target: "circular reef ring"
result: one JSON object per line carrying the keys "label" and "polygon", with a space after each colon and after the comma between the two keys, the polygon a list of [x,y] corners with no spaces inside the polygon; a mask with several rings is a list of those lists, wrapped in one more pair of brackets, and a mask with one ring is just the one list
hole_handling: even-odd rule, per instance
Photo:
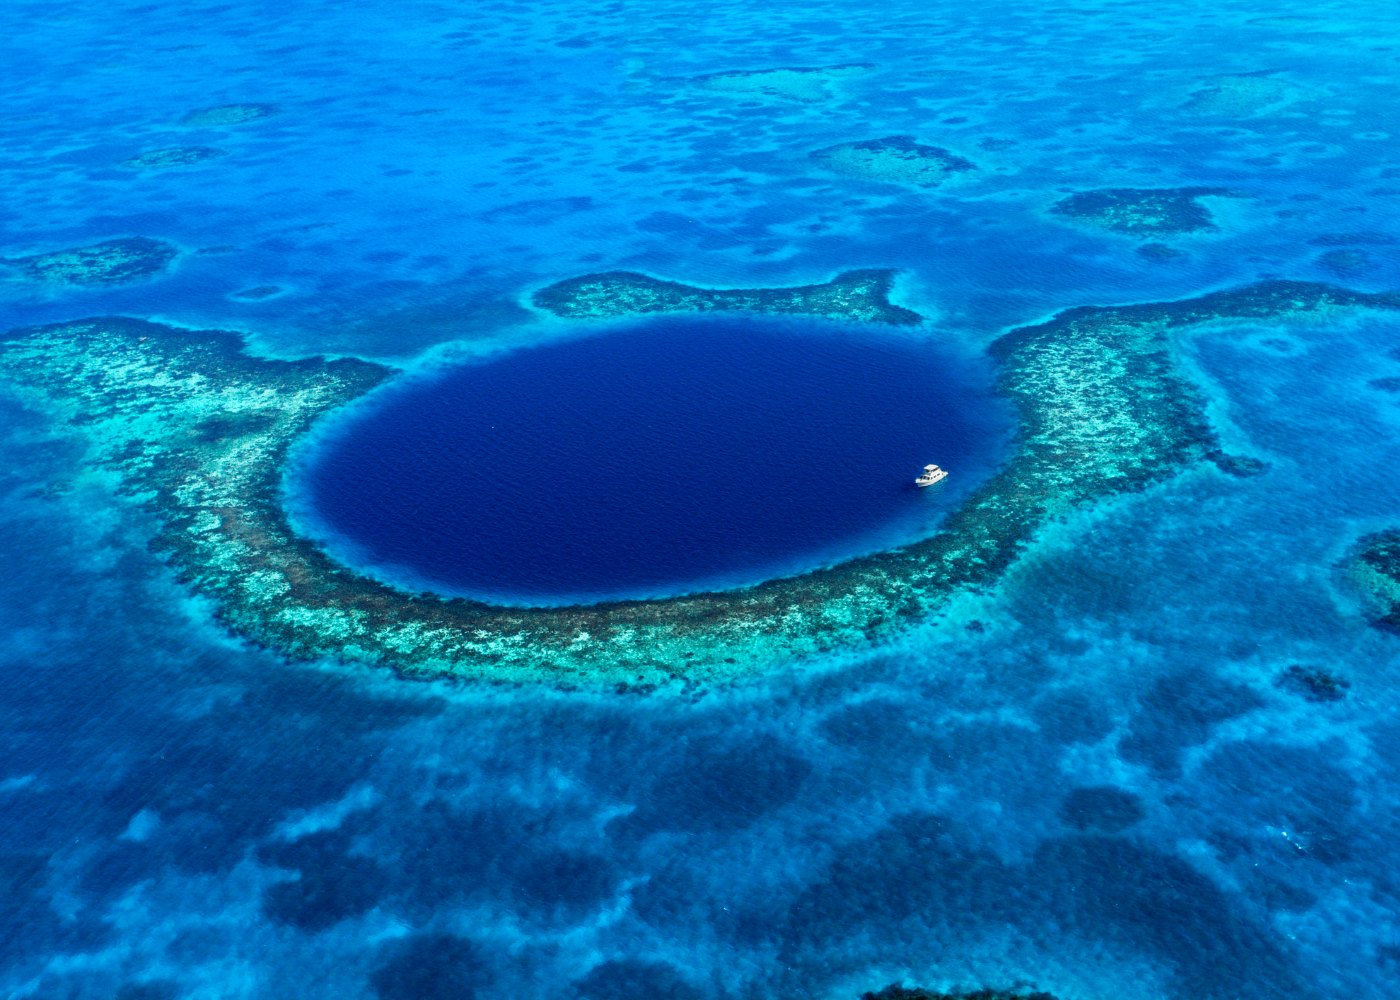
{"label": "circular reef ring", "polygon": [[[1400,295],[1360,293],[1318,284],[1273,281],[1169,303],[1077,308],[1003,334],[988,348],[996,365],[996,388],[1013,406],[1018,431],[1006,462],[949,516],[938,533],[918,543],[743,590],[563,608],[521,609],[402,593],[340,566],[290,528],[282,505],[281,480],[289,448],[323,414],[355,399],[394,374],[394,368],[352,359],[275,360],[250,356],[236,333],[181,330],[125,317],[90,319],[0,334],[0,370],[24,401],[84,441],[88,465],[117,476],[123,493],[140,498],[159,518],[155,544],[189,588],[209,598],[227,627],[287,656],[376,663],[415,677],[453,677],[508,684],[541,683],[563,689],[692,692],[753,676],[774,662],[877,641],[965,594],[993,586],[1044,524],[1078,505],[1145,488],[1207,461],[1234,475],[1248,474],[1252,465],[1221,452],[1198,389],[1183,375],[1176,358],[1178,330],[1224,320],[1299,317],[1342,307],[1400,310]],[[809,315],[876,323],[915,324],[921,317],[888,301],[893,271],[852,271],[821,285],[769,289],[704,289],[620,271],[566,280],[535,292],[535,306],[565,318],[608,318],[644,313],[730,310]]]}

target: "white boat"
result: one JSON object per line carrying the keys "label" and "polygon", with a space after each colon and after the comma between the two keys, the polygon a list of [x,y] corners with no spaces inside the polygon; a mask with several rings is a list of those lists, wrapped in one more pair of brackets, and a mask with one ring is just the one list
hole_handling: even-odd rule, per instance
{"label": "white boat", "polygon": [[942,469],[937,464],[929,464],[924,467],[922,473],[916,478],[915,483],[918,487],[927,487],[939,482],[948,476],[948,472]]}

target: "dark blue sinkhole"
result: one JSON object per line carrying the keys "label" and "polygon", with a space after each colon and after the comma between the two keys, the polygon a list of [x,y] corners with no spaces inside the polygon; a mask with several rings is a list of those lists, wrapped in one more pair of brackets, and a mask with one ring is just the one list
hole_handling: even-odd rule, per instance
{"label": "dark blue sinkhole", "polygon": [[[944,515],[995,467],[1009,435],[1008,410],[991,392],[987,366],[923,334],[790,319],[668,317],[643,321],[403,379],[334,417],[300,452],[288,479],[293,520],[337,560],[400,588],[516,605],[559,605],[743,587],[910,542],[933,532]],[[951,470],[949,479],[926,491],[913,486],[914,476],[930,461]]]}

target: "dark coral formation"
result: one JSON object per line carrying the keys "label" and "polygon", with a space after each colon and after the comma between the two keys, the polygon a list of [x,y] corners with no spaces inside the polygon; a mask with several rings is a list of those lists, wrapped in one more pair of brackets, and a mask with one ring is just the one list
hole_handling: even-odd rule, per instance
{"label": "dark coral formation", "polygon": [[985,988],[967,992],[943,992],[914,987],[905,987],[898,984],[892,984],[877,992],[866,992],[861,995],[861,1000],[1057,1000],[1052,994],[1040,991],[1024,993]]}
{"label": "dark coral formation", "polygon": [[863,179],[934,189],[956,174],[976,170],[974,163],[943,148],[920,144],[910,136],[897,135],[878,139],[843,143],[813,151],[809,157],[824,167],[838,173]]}
{"label": "dark coral formation", "polygon": [[1212,230],[1216,227],[1208,210],[1197,201],[1203,197],[1238,197],[1234,192],[1224,188],[1190,187],[1165,189],[1118,188],[1077,192],[1053,205],[1050,212],[1084,223],[1127,235],[1152,237]]}
{"label": "dark coral formation", "polygon": [[221,127],[240,124],[268,117],[278,113],[278,109],[275,105],[263,103],[238,103],[200,108],[190,111],[180,119],[180,124],[187,127]]}
{"label": "dark coral formation", "polygon": [[563,280],[534,293],[534,305],[567,318],[607,318],[658,312],[750,311],[771,314],[795,314],[902,325],[916,324],[922,320],[918,314],[890,303],[888,297],[896,272],[889,270],[860,270],[846,272],[825,284],[767,289],[706,289],[619,270]]}
{"label": "dark coral formation", "polygon": [[1311,667],[1300,664],[1292,664],[1276,680],[1276,686],[1315,703],[1328,703],[1343,700],[1347,695],[1350,684],[1347,680],[1319,667]]}
{"label": "dark coral formation", "polygon": [[1350,574],[1366,602],[1368,616],[1375,625],[1389,630],[1400,631],[1400,529],[1389,529],[1361,538],[1347,564]]}
{"label": "dark coral formation", "polygon": [[1136,253],[1145,259],[1158,262],[1162,262],[1179,258],[1184,256],[1183,251],[1162,243],[1154,242],[1141,245],[1136,249]]}
{"label": "dark coral formation", "polygon": [[18,268],[30,279],[50,283],[78,285],[99,285],[124,283],[149,278],[163,271],[178,255],[177,247],[163,241],[142,237],[131,237],[23,257],[5,259],[5,263]]}
{"label": "dark coral formation", "polygon": [[[728,682],[782,657],[803,656],[879,638],[944,606],[953,595],[994,585],[1047,523],[1077,506],[1150,487],[1209,460],[1219,449],[1200,394],[1181,372],[1174,357],[1177,333],[1215,320],[1281,318],[1349,307],[1400,309],[1400,296],[1362,294],[1315,284],[1271,282],[1176,302],[1072,310],[1001,336],[989,350],[999,366],[998,387],[1019,411],[1020,432],[1007,464],[950,516],[939,533],[917,544],[744,590],[567,608],[517,609],[399,592],[348,571],[291,530],[281,504],[281,475],[288,449],[319,416],[362,395],[392,374],[386,367],[352,360],[265,360],[246,355],[239,337],[108,317],[13,332],[0,341],[0,366],[20,397],[84,441],[90,465],[107,471],[160,517],[155,547],[233,630],[296,658],[333,657],[392,666],[403,674],[638,690]],[[625,310],[743,308],[826,314],[847,305],[867,321],[908,322],[913,315],[879,299],[889,272],[856,272],[858,279],[805,288],[717,292],[627,275],[595,276],[546,288],[542,302],[564,315],[616,315]],[[1391,615],[1400,620],[1400,532],[1389,543],[1370,546],[1365,566],[1387,567],[1397,594]]]}
{"label": "dark coral formation", "polygon": [[1220,450],[1213,450],[1205,456],[1224,473],[1236,478],[1251,478],[1262,474],[1269,468],[1268,463],[1255,457],[1230,455]]}
{"label": "dark coral formation", "polygon": [[274,297],[285,291],[278,285],[264,285],[247,288],[233,293],[229,297],[244,301],[258,301]]}
{"label": "dark coral formation", "polygon": [[121,166],[135,170],[147,170],[166,169],[196,164],[225,156],[225,151],[214,147],[202,146],[186,146],[157,149],[145,152],[121,162]]}

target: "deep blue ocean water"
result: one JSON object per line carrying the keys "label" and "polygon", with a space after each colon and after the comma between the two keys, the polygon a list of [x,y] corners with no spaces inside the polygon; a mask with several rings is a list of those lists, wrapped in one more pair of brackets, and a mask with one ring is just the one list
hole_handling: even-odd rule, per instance
{"label": "deep blue ocean water", "polygon": [[[788,575],[921,538],[996,465],[1011,421],[991,392],[989,372],[926,338],[828,323],[741,316],[693,319],[666,317],[427,373],[329,423],[291,483],[291,503],[308,529],[345,563],[369,569],[405,588],[519,604],[552,604],[726,589]],[[922,491],[912,479],[933,458],[958,477]]]}
{"label": "deep blue ocean water", "polygon": [[[1332,567],[1355,536],[1400,517],[1400,404],[1368,383],[1400,375],[1400,321],[1355,315],[1204,331],[1187,346],[1213,420],[1232,449],[1271,464],[1254,480],[1199,472],[1056,524],[999,587],[881,649],[779,667],[765,682],[692,702],[402,683],[387,672],[285,661],[233,638],[148,547],[155,526],[48,418],[0,393],[0,995],[30,998],[519,997],[848,998],[897,980],[944,989],[1033,983],[1064,1000],[1386,1000],[1400,994],[1400,642],[1367,626]],[[185,253],[166,278],[114,288],[33,285],[0,269],[3,327],[113,313],[243,332],[266,355],[347,354],[409,365],[530,345],[559,327],[522,304],[532,289],[588,271],[627,268],[694,284],[746,287],[819,282],[848,267],[901,267],[897,293],[955,353],[974,353],[1007,328],[1077,305],[1176,298],[1267,277],[1333,281],[1368,290],[1400,288],[1399,23],[1390,0],[1054,5],[896,0],[887,4],[453,3],[12,3],[1,7],[0,257],[137,235],[174,241]],[[1217,229],[1168,240],[1180,257],[1141,256],[1135,239],[1071,224],[1046,209],[1076,189],[1223,186],[1245,197],[1210,201]],[[933,191],[823,173],[807,154],[835,143],[906,134],[973,160],[979,169]],[[704,91],[686,80],[713,71],[853,63],[871,65],[812,104]],[[1325,667],[1351,682],[1344,701],[1313,705],[1275,684],[1293,663]],[[279,115],[229,128],[181,128],[190,109],[238,101],[271,102]],[[226,155],[187,168],[136,173],[119,165],[143,150],[210,145]],[[1267,99],[1203,105],[1192,96],[1241,73],[1272,81]]]}

